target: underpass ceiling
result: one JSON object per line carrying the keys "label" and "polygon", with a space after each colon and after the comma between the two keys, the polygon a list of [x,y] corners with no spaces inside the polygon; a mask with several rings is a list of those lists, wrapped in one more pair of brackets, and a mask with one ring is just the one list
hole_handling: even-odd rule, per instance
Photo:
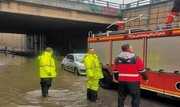
{"label": "underpass ceiling", "polygon": [[34,16],[29,15],[19,14],[10,13],[0,12],[0,32],[23,33],[35,34],[40,33],[44,33],[55,32],[61,30],[71,30],[87,28],[99,28],[97,27],[103,28],[105,28],[109,25],[103,24],[94,23],[82,22],[70,20],[60,19],[44,17]]}

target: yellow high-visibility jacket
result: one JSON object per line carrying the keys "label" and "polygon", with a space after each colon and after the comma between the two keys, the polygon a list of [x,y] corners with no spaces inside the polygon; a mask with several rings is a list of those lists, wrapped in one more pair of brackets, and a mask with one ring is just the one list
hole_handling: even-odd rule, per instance
{"label": "yellow high-visibility jacket", "polygon": [[88,54],[84,57],[83,62],[84,63],[86,70],[86,74],[88,79],[92,77],[94,77],[94,79],[99,79],[103,78],[102,68],[97,55],[95,54]]}
{"label": "yellow high-visibility jacket", "polygon": [[[56,69],[55,66],[55,62],[53,58],[50,56],[53,54],[45,51],[42,55],[38,56],[39,64],[40,78],[52,78],[56,77],[57,74],[55,70]],[[51,75],[48,75],[49,72]]]}

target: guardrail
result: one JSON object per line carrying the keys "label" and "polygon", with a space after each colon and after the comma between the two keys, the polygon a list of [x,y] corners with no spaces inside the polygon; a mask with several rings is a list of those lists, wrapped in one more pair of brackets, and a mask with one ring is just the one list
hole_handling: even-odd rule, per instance
{"label": "guardrail", "polygon": [[[123,10],[125,9],[129,9],[133,8],[147,5],[154,4],[167,1],[172,1],[170,0],[137,0],[137,1],[126,4],[120,4],[107,1],[103,0],[59,0],[60,1],[67,1],[80,3],[85,4],[87,4],[99,6],[110,8]],[[28,1],[26,2],[31,1],[32,4],[33,2],[33,0],[12,0],[13,1],[19,1],[23,2]],[[6,0],[0,0],[1,1],[8,1]],[[53,2],[53,0],[49,0],[52,2]],[[10,1],[11,1],[11,0],[7,0]],[[55,0],[57,1],[59,1],[57,0]]]}
{"label": "guardrail", "polygon": [[91,4],[99,6],[107,7],[111,8],[120,9],[120,8],[122,4],[115,3],[101,0],[63,0],[65,1],[69,1],[82,3],[87,4]]}
{"label": "guardrail", "polygon": [[137,1],[126,4],[120,4],[106,1],[100,0],[63,0],[65,1],[69,1],[82,3],[87,4],[91,4],[95,5],[100,6],[111,8],[119,9],[123,10],[124,9],[129,9],[142,6],[152,4],[161,3],[159,2],[170,1],[168,0],[137,0]]}
{"label": "guardrail", "polygon": [[140,0],[126,4],[125,5],[124,9],[128,9],[142,6],[153,4],[160,3],[160,2],[171,1],[169,0]]}

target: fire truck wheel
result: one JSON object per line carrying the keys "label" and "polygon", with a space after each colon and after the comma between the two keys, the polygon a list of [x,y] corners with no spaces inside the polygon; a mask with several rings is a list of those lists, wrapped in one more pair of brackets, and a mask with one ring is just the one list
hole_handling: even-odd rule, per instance
{"label": "fire truck wheel", "polygon": [[99,83],[101,87],[107,89],[111,88],[112,79],[112,75],[110,74],[108,70],[103,70],[103,72],[104,78],[102,79],[100,79]]}

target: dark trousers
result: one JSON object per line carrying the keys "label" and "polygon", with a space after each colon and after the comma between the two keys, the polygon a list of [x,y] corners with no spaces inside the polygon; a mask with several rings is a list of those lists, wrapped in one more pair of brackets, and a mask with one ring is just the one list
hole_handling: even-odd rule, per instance
{"label": "dark trousers", "polygon": [[52,80],[52,78],[41,78],[41,83],[40,81],[41,87],[41,89],[43,97],[49,96],[48,95],[48,91],[51,86]]}
{"label": "dark trousers", "polygon": [[130,94],[132,98],[132,99],[131,103],[132,107],[139,107],[140,101],[140,82],[133,82],[119,81],[118,88],[118,107],[124,107],[124,102],[127,95]]}
{"label": "dark trousers", "polygon": [[180,12],[180,0],[175,0],[173,6],[173,7],[171,11],[172,12]]}
{"label": "dark trousers", "polygon": [[95,101],[99,99],[98,98],[97,91],[93,90],[92,90],[88,88],[87,91],[87,100],[89,100],[93,102],[97,102]]}
{"label": "dark trousers", "polygon": [[92,93],[92,90],[88,88],[87,91],[87,100],[91,100],[92,98],[91,99],[92,95],[91,97]]}

